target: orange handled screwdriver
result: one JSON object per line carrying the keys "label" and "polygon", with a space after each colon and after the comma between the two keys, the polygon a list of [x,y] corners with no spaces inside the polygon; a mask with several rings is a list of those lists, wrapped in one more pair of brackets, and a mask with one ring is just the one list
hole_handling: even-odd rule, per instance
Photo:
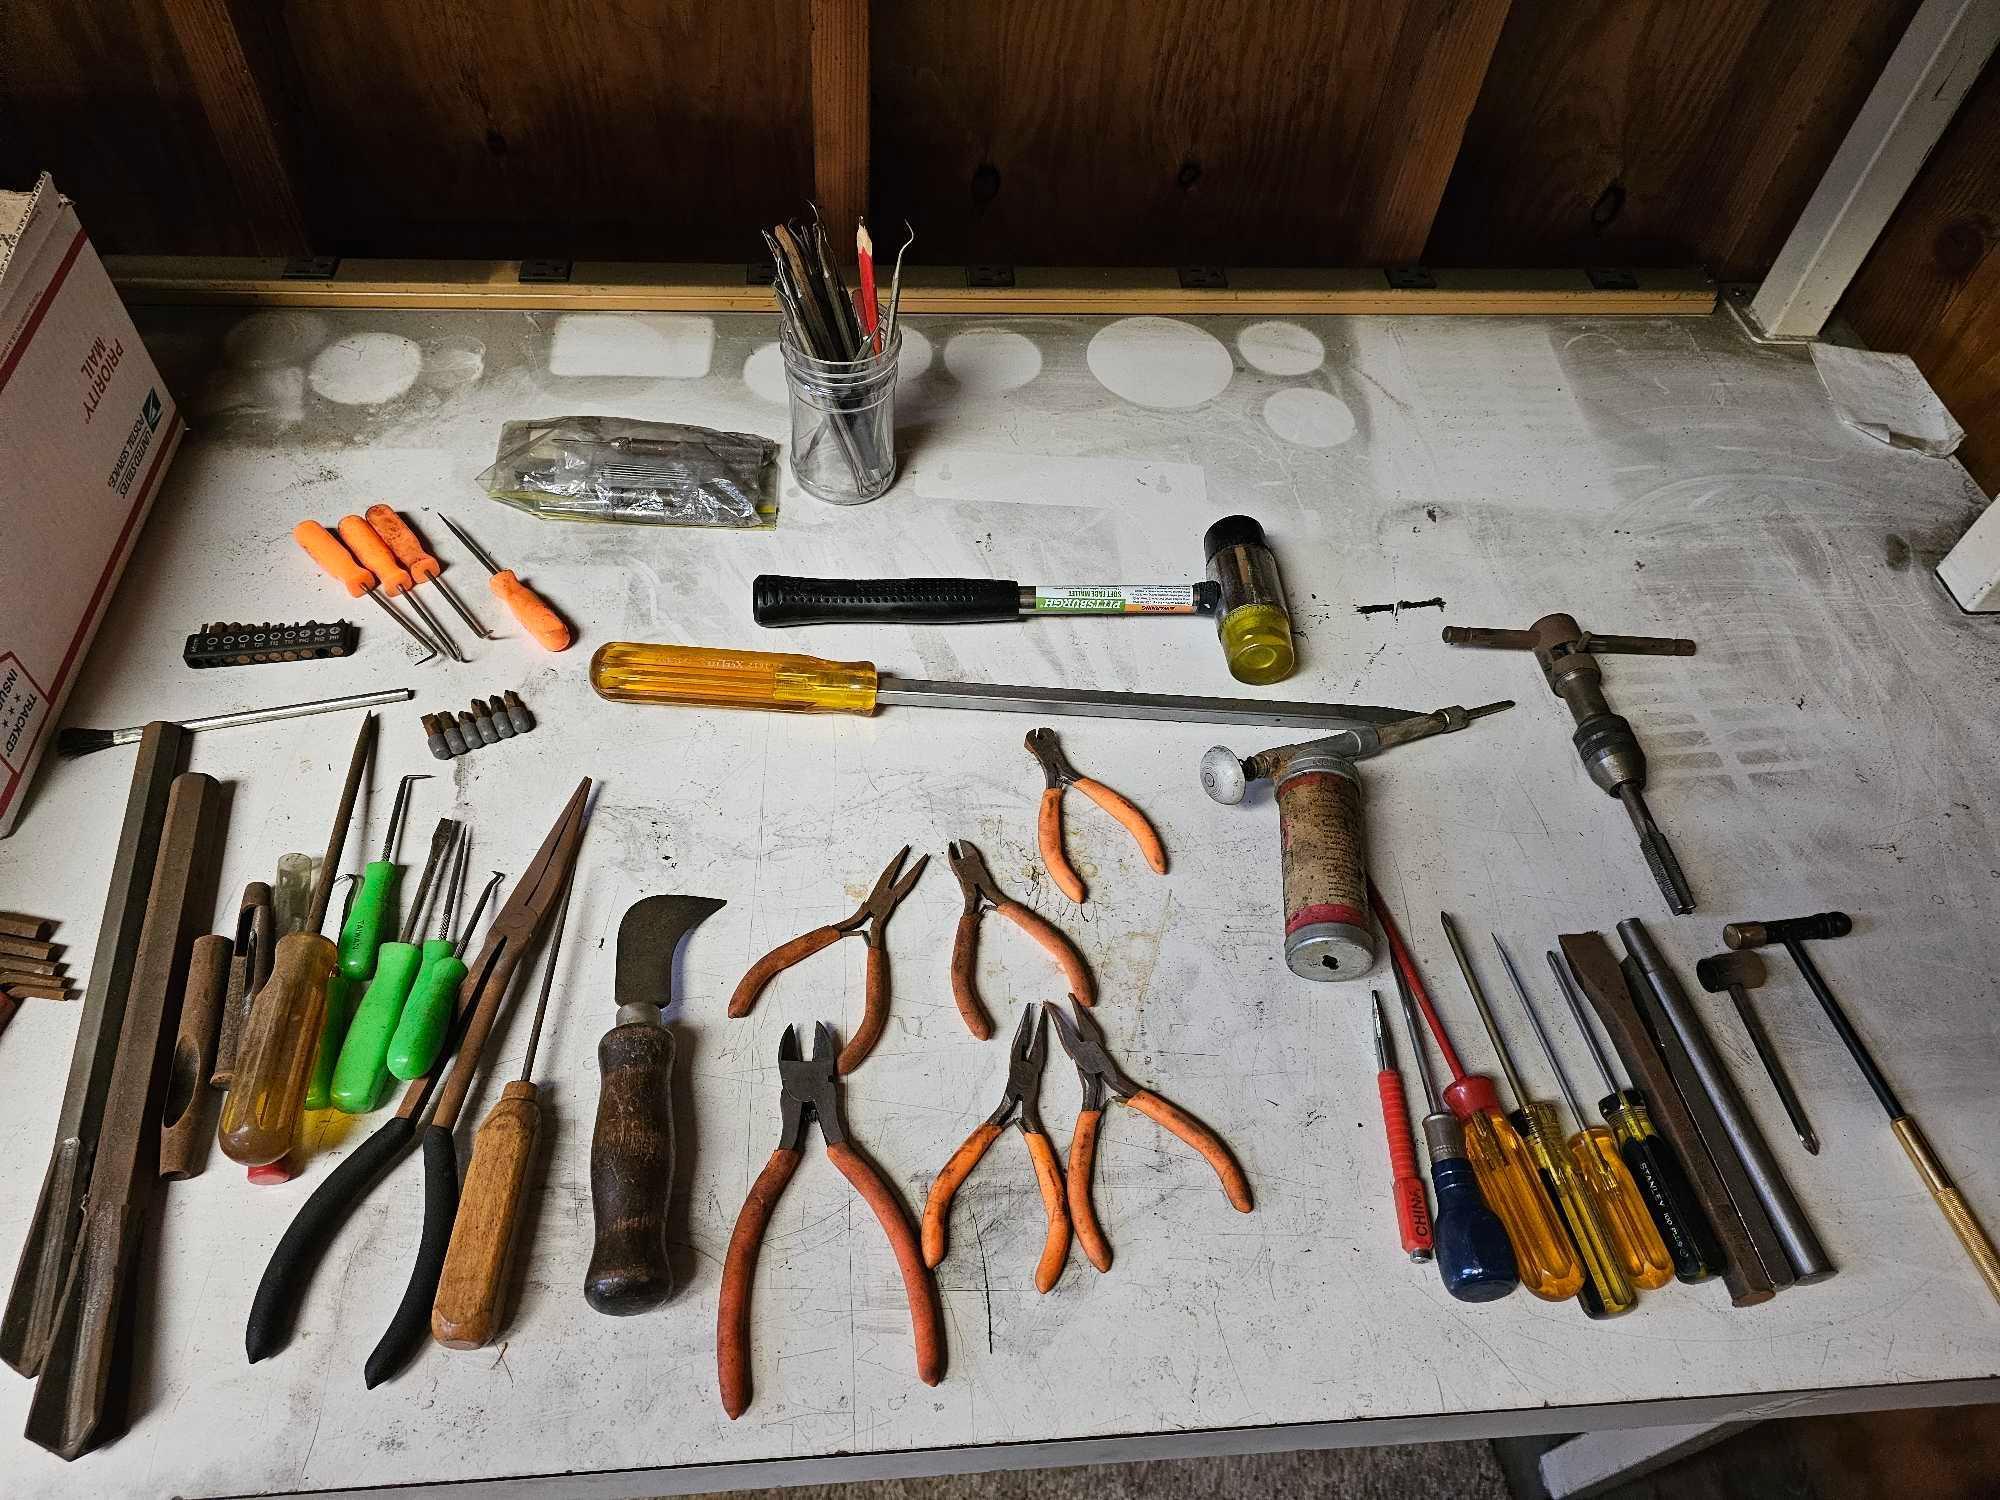
{"label": "orange handled screwdriver", "polygon": [[506,605],[516,620],[547,650],[557,652],[567,649],[574,639],[570,627],[534,590],[522,582],[511,569],[502,569],[474,540],[449,518],[439,513],[439,519],[491,574],[490,588]]}
{"label": "orange handled screwdriver", "polygon": [[338,535],[364,567],[374,572],[383,593],[390,599],[405,596],[448,656],[461,663],[468,661],[414,593],[414,581],[378,532],[362,516],[349,514],[338,523]]}
{"label": "orange handled screwdriver", "polygon": [[1378,1085],[1391,1164],[1401,1246],[1413,1262],[1424,1263],[1433,1259],[1434,1247],[1427,1195],[1418,1170],[1404,1091],[1385,1028],[1380,993],[1371,990],[1374,1044]]}
{"label": "orange handled screwdriver", "polygon": [[446,600],[475,635],[482,639],[492,639],[491,633],[468,609],[442,577],[440,563],[425,547],[421,539],[397,511],[385,504],[378,504],[368,508],[365,514],[368,522],[409,572],[415,583],[433,582]]}
{"label": "orange handled screwdriver", "polygon": [[292,532],[294,539],[325,572],[346,588],[351,598],[366,595],[379,605],[399,626],[426,648],[428,654],[420,663],[440,653],[436,643],[400,614],[377,589],[375,576],[358,563],[345,546],[319,522],[308,520],[297,523]]}

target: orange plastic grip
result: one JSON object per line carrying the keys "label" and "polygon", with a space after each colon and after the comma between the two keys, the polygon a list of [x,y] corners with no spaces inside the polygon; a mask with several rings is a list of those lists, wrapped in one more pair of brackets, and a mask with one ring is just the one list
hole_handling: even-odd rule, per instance
{"label": "orange plastic grip", "polygon": [[364,566],[376,574],[384,594],[391,598],[400,596],[412,586],[410,577],[378,534],[361,516],[351,514],[340,519],[338,529],[340,538]]}
{"label": "orange plastic grip", "polygon": [[419,538],[394,509],[383,503],[368,508],[365,514],[368,523],[406,569],[416,584],[438,577],[442,570],[436,558],[427,552]]}
{"label": "orange plastic grip", "polygon": [[1410,1255],[1432,1251],[1433,1242],[1428,1203],[1417,1165],[1404,1091],[1398,1074],[1391,1070],[1378,1072],[1378,1087],[1388,1145],[1401,1246]]}
{"label": "orange plastic grip", "polygon": [[316,521],[306,520],[297,524],[292,531],[293,538],[326,573],[344,586],[351,597],[358,597],[375,587],[375,577],[358,563],[337,538]]}
{"label": "orange plastic grip", "polygon": [[516,620],[547,650],[559,653],[572,643],[573,637],[570,627],[542,598],[520,580],[512,569],[504,569],[490,576],[489,584],[491,589],[505,604]]}

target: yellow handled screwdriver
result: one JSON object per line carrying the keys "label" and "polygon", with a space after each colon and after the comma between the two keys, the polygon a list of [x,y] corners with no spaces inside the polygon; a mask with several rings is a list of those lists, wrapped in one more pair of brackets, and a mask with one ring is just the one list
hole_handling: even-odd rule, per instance
{"label": "yellow handled screwdriver", "polygon": [[1514,963],[1496,934],[1489,934],[1567,1104],[1579,1127],[1566,1147],[1580,1177],[1594,1195],[1619,1260],[1635,1289],[1655,1290],[1674,1278],[1675,1262],[1649,1212],[1645,1200],[1621,1156],[1618,1141],[1609,1127],[1591,1124],[1572,1089],[1535,1006]]}
{"label": "yellow handled screwdriver", "polygon": [[1551,1105],[1532,1100],[1523,1087],[1451,916],[1440,912],[1440,922],[1518,1106],[1517,1126],[1541,1175],[1546,1191],[1558,1208],[1586,1274],[1577,1295],[1587,1315],[1599,1319],[1623,1313],[1636,1304],[1636,1295],[1614,1248],[1602,1208],[1564,1150],[1559,1118]]}

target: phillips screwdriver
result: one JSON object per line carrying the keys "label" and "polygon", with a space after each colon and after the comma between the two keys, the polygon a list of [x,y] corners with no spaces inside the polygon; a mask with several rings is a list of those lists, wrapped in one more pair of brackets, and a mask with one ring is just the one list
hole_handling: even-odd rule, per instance
{"label": "phillips screwdriver", "polygon": [[428,775],[405,775],[399,780],[380,859],[365,864],[361,884],[352,901],[337,944],[339,970],[350,979],[364,982],[374,970],[377,950],[382,942],[399,875],[395,855],[413,781],[431,779]]}
{"label": "phillips screwdriver", "polygon": [[501,1096],[475,1134],[431,1314],[431,1332],[437,1342],[452,1349],[475,1349],[490,1343],[502,1325],[501,1315],[528,1171],[536,1146],[541,1114],[537,1087],[530,1078],[549,1002],[574,882],[573,871],[553,926],[542,983],[520,1077],[505,1084]]}
{"label": "phillips screwdriver", "polygon": [[365,518],[408,571],[414,583],[432,582],[471,631],[480,639],[493,639],[489,630],[474,616],[442,577],[442,568],[436,557],[428,551],[415,531],[397,511],[384,503],[368,507]]}
{"label": "phillips screwdriver", "polygon": [[1467,1073],[1449,1040],[1393,916],[1371,878],[1367,886],[1369,899],[1388,945],[1394,967],[1422,1013],[1453,1079],[1442,1091],[1445,1103],[1464,1126],[1466,1154],[1486,1203],[1501,1220],[1511,1244],[1521,1284],[1544,1301],[1563,1301],[1578,1294],[1585,1273],[1521,1138],[1501,1107],[1492,1079]]}
{"label": "phillips screwdriver", "polygon": [[[447,925],[443,939],[425,944],[426,960],[409,995],[389,1047],[387,1059],[390,1074],[407,1083],[427,1075],[442,1053],[457,997],[469,968],[461,958],[486,906],[503,877],[496,870],[484,887],[470,917],[454,940]],[[448,920],[455,921],[458,909],[455,897]],[[461,868],[459,886],[462,891],[465,877]],[[469,836],[460,848],[469,848]]]}
{"label": "phillips screwdriver", "polygon": [[1429,1160],[1436,1207],[1432,1222],[1435,1257],[1446,1291],[1457,1300],[1477,1303],[1507,1296],[1519,1282],[1516,1262],[1504,1226],[1482,1197],[1465,1145],[1465,1127],[1441,1105],[1432,1080],[1415,1003],[1400,969],[1394,971],[1408,1037],[1428,1109],[1421,1123]]}
{"label": "phillips screwdriver", "polygon": [[421,950],[413,939],[421,933],[428,902],[446,860],[450,858],[460,825],[446,817],[437,823],[415,897],[399,940],[382,942],[376,954],[373,973],[340,1047],[330,1091],[332,1105],[347,1115],[365,1113],[376,1107],[388,1081],[387,1052],[422,962]]}
{"label": "phillips screwdriver", "polygon": [[1433,1229],[1423,1183],[1417,1169],[1404,1091],[1385,1030],[1381,996],[1371,989],[1373,1038],[1379,1094],[1392,1171],[1392,1180],[1401,1246],[1413,1262],[1429,1262],[1433,1257]]}
{"label": "phillips screwdriver", "polygon": [[1650,1290],[1666,1285],[1674,1276],[1676,1268],[1635,1182],[1621,1158],[1612,1131],[1601,1125],[1593,1126],[1576,1097],[1521,976],[1496,933],[1492,941],[1579,1130],[1567,1141],[1567,1150],[1580,1179],[1594,1195],[1614,1252],[1635,1289]]}
{"label": "phillips screwdriver", "polygon": [[1670,1142],[1655,1130],[1641,1091],[1619,1085],[1586,1015],[1581,992],[1560,954],[1550,950],[1545,956],[1609,1093],[1598,1109],[1617,1137],[1621,1155],[1674,1262],[1677,1279],[1687,1284],[1699,1283],[1721,1272],[1726,1256]]}
{"label": "phillips screwdriver", "polygon": [[1634,1305],[1637,1297],[1613,1247],[1603,1211],[1587,1184],[1580,1178],[1564,1150],[1559,1121],[1552,1106],[1530,1098],[1520,1080],[1477,977],[1450,916],[1440,912],[1440,920],[1457,963],[1518,1106],[1515,1121],[1551,1200],[1558,1204],[1572,1244],[1580,1256],[1586,1276],[1577,1292],[1586,1314],[1594,1318],[1618,1315]]}
{"label": "phillips screwdriver", "polygon": [[468,661],[414,591],[414,580],[379,533],[361,516],[349,514],[338,522],[338,535],[361,565],[375,574],[381,591],[388,598],[406,597],[432,637],[452,660],[462,663]]}
{"label": "phillips screwdriver", "polygon": [[219,1144],[229,1158],[251,1167],[277,1161],[291,1147],[321,1031],[328,981],[338,968],[336,945],[320,933],[360,783],[367,770],[378,731],[377,715],[368,714],[357,738],[304,928],[277,940],[270,978],[254,998],[241,1036],[233,1084],[226,1097],[218,1130]]}
{"label": "phillips screwdriver", "polygon": [[511,569],[503,569],[461,528],[448,517],[438,513],[441,521],[490,573],[489,587],[503,601],[518,623],[547,650],[559,653],[573,643],[573,635],[569,626],[534,590],[520,580]]}
{"label": "phillips screwdriver", "polygon": [[328,575],[345,587],[351,597],[368,596],[407,633],[425,647],[427,655],[417,663],[422,664],[438,654],[440,649],[424,632],[395,609],[378,589],[375,576],[359,564],[343,544],[318,521],[306,520],[296,524],[292,533],[294,539]]}

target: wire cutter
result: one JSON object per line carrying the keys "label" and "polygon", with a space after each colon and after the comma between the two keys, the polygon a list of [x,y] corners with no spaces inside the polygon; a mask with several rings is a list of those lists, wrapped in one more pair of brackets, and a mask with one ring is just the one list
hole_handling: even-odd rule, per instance
{"label": "wire cutter", "polygon": [[1138,807],[1119,793],[1093,779],[1082,776],[1064,756],[1054,730],[1043,726],[1026,735],[1025,747],[1040,763],[1046,780],[1038,814],[1038,842],[1043,861],[1058,888],[1074,903],[1086,900],[1086,887],[1067,857],[1064,845],[1062,806],[1065,788],[1073,786],[1124,826],[1155,873],[1165,874],[1168,867],[1165,849],[1155,829]]}
{"label": "wire cutter", "polygon": [[808,1123],[817,1118],[829,1158],[875,1214],[899,1263],[910,1310],[919,1378],[927,1385],[937,1386],[945,1371],[945,1354],[935,1289],[909,1218],[893,1188],[863,1153],[849,1141],[841,1110],[832,1027],[816,1022],[812,1057],[802,1060],[795,1026],[786,1026],[779,1045],[782,1126],[779,1142],[744,1200],[731,1236],[724,1265],[717,1322],[718,1375],[724,1409],[733,1421],[749,1407],[752,1391],[750,1368],[750,1300],[755,1268],[765,1229],[780,1197],[801,1161]]}
{"label": "wire cutter", "polygon": [[1047,1218],[1047,1231],[1035,1278],[1038,1291],[1047,1294],[1061,1277],[1070,1244],[1070,1226],[1064,1205],[1064,1189],[1054,1150],[1040,1118],[1039,1097],[1046,1050],[1046,1016],[1033,1002],[1023,1012],[1010,1048],[1008,1082],[1001,1103],[953,1154],[932,1185],[921,1221],[924,1262],[934,1270],[945,1258],[950,1210],[955,1195],[1012,1118],[1017,1124],[1028,1147]]}
{"label": "wire cutter", "polygon": [[1253,1202],[1248,1181],[1225,1143],[1216,1133],[1174,1103],[1132,1081],[1106,1053],[1100,1032],[1071,996],[1073,1018],[1051,1002],[1043,1002],[1065,1050],[1077,1066],[1084,1094],[1068,1156],[1067,1203],[1076,1236],[1090,1261],[1100,1272],[1108,1270],[1113,1256],[1096,1219],[1090,1193],[1097,1135],[1107,1091],[1154,1121],[1198,1152],[1212,1166],[1231,1205],[1241,1213],[1252,1212]]}
{"label": "wire cutter", "polygon": [[1095,990],[1086,965],[1077,949],[1058,929],[1029,908],[1005,895],[997,885],[977,848],[965,840],[953,840],[948,846],[948,861],[963,890],[964,906],[957,924],[951,963],[951,974],[954,997],[964,1022],[975,1037],[984,1041],[993,1035],[993,1025],[979,998],[974,981],[979,920],[987,904],[1013,922],[1043,947],[1062,969],[1070,995],[1085,1005],[1094,1004]]}
{"label": "wire cutter", "polygon": [[905,844],[884,869],[867,898],[852,915],[839,922],[820,927],[777,946],[753,964],[740,981],[730,999],[726,1013],[733,1019],[747,1016],[764,987],[781,972],[847,936],[861,932],[867,947],[865,1007],[862,1022],[839,1055],[838,1070],[843,1076],[855,1070],[874,1047],[887,1023],[890,992],[890,975],[885,944],[886,923],[895,908],[906,897],[928,864],[929,854],[923,855],[899,881],[896,877],[911,849]]}

